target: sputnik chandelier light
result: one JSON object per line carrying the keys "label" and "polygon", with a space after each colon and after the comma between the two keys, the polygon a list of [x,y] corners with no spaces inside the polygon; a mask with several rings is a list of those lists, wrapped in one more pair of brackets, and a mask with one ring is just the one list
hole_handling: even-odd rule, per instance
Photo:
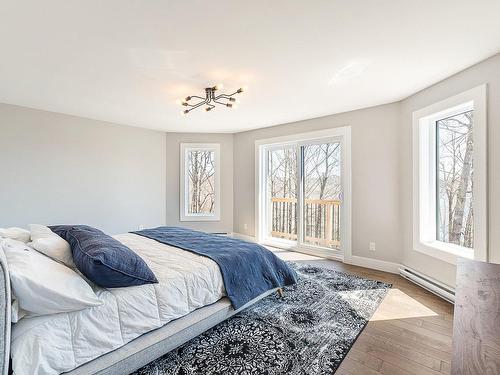
{"label": "sputnik chandelier light", "polygon": [[205,88],[205,97],[197,96],[196,95],[188,96],[182,100],[178,100],[177,102],[187,108],[181,112],[184,114],[187,114],[193,110],[202,106],[205,106],[205,111],[208,112],[215,108],[217,104],[229,108],[235,108],[235,104],[237,100],[234,96],[242,93],[246,91],[246,87],[242,87],[230,94],[220,94],[216,95],[216,92],[222,89],[223,85],[218,83],[216,86]]}

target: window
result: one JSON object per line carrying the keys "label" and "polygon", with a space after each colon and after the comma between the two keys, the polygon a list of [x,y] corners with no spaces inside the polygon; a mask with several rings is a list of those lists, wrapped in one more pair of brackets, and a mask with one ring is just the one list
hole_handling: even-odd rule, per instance
{"label": "window", "polygon": [[436,162],[437,178],[437,207],[438,223],[436,236],[439,241],[450,243],[469,248],[473,248],[473,145],[473,108],[459,114],[436,120],[437,152]]}
{"label": "window", "polygon": [[220,148],[219,144],[181,144],[181,183],[180,190],[181,196],[180,203],[180,221],[216,221],[220,220],[220,193],[219,170]]}
{"label": "window", "polygon": [[481,86],[418,111],[414,113],[414,233],[413,245],[416,250],[455,264],[457,256],[487,261],[486,152],[486,86]]}

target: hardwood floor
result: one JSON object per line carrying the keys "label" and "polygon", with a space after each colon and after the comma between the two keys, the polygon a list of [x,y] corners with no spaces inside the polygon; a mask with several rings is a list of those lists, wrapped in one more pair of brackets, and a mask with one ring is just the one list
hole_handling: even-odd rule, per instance
{"label": "hardwood floor", "polygon": [[346,264],[339,262],[292,252],[272,249],[280,258],[301,263],[308,263],[394,284],[370,321],[353,346],[337,371],[336,375],[378,375],[382,374],[401,375],[413,374],[434,375],[450,374],[450,367],[452,344],[453,305],[397,275]]}

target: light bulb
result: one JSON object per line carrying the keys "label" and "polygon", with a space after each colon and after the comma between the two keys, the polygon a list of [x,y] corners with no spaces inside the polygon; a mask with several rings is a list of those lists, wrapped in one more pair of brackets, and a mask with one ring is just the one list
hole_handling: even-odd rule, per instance
{"label": "light bulb", "polygon": [[205,109],[207,112],[212,110],[213,107],[206,107]]}
{"label": "light bulb", "polygon": [[191,100],[191,96],[187,96],[184,100],[186,102],[190,100]]}
{"label": "light bulb", "polygon": [[187,109],[183,111],[180,113],[184,114],[184,115],[189,113],[189,109],[188,111]]}
{"label": "light bulb", "polygon": [[233,97],[232,97],[228,99],[230,100],[228,101],[233,102],[237,102],[237,99]]}
{"label": "light bulb", "polygon": [[219,90],[223,88],[223,84],[222,83],[218,83],[214,88],[215,90]]}
{"label": "light bulb", "polygon": [[181,99],[176,99],[175,102],[176,104],[181,105],[182,103]]}
{"label": "light bulb", "polygon": [[230,108],[234,107],[233,106],[233,104],[229,103],[227,103],[226,106]]}

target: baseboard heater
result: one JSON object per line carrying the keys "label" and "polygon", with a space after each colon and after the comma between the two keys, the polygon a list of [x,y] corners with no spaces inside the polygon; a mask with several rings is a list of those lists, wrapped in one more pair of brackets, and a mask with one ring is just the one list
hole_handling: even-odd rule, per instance
{"label": "baseboard heater", "polygon": [[454,289],[434,279],[423,274],[408,267],[403,267],[399,269],[400,275],[406,279],[442,298],[453,304],[455,300],[455,294]]}

